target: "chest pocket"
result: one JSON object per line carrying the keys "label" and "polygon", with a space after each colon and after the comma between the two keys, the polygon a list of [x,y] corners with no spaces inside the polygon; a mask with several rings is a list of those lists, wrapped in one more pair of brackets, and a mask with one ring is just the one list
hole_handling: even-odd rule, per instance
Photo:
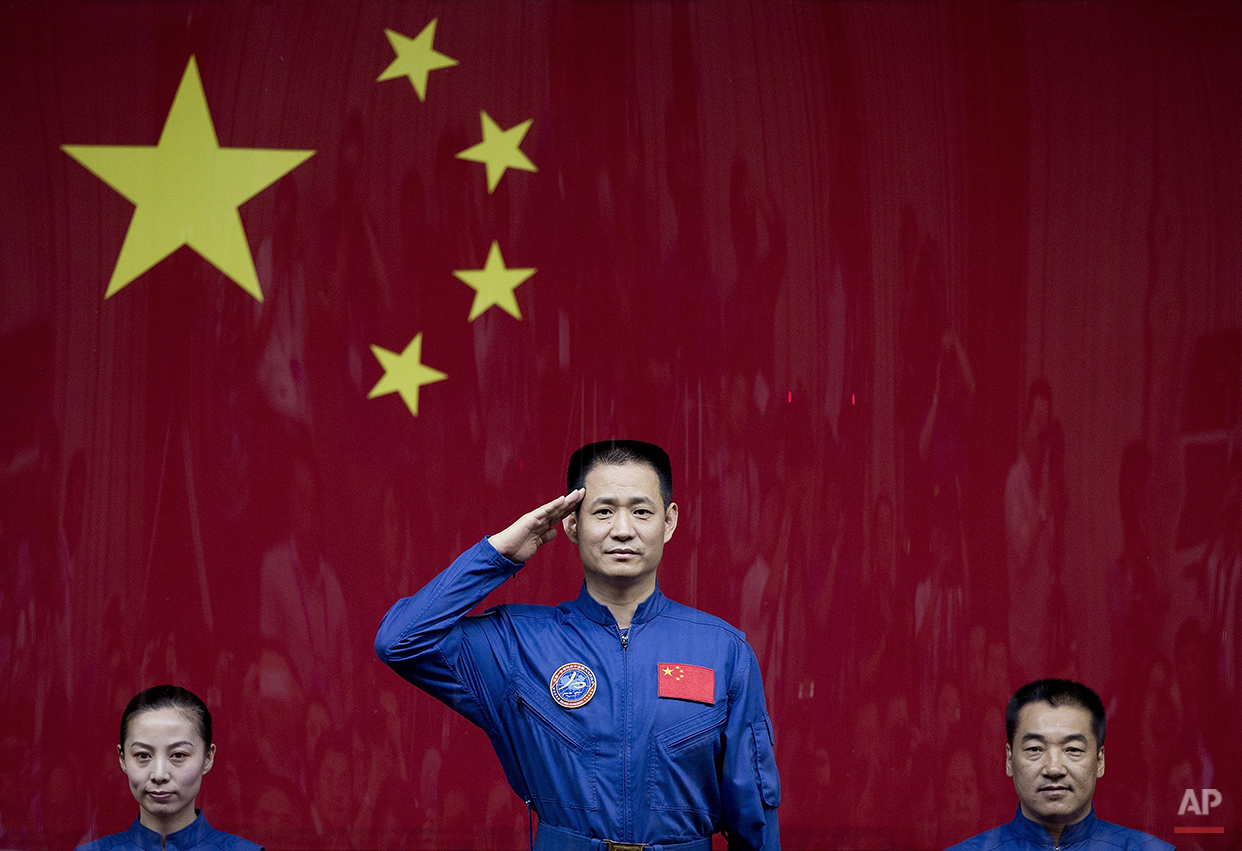
{"label": "chest pocket", "polygon": [[547,805],[578,810],[594,810],[598,808],[598,797],[595,741],[566,717],[561,709],[554,713],[546,706],[551,701],[546,692],[537,696],[522,684],[515,684],[510,695],[510,732],[520,767],[533,801],[546,806],[537,809],[544,818],[549,816]]}
{"label": "chest pocket", "polygon": [[658,734],[652,739],[648,782],[652,808],[656,810],[705,813],[714,820],[721,810],[720,792],[718,780],[723,750],[722,735],[727,718],[727,702],[722,702]]}

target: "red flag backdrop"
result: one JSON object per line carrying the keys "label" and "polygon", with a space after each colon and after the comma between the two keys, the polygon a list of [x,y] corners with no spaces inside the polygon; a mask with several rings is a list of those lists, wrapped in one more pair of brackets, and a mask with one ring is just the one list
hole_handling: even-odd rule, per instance
{"label": "red flag backdrop", "polygon": [[[370,647],[381,614],[471,543],[559,492],[571,449],[607,435],[653,439],[671,451],[682,520],[660,572],[665,593],[743,627],[762,662],[784,788],[782,830],[786,848],[938,848],[1011,817],[1015,797],[1003,770],[1002,704],[1013,687],[1038,675],[1071,674],[1097,687],[1112,712],[1099,813],[1190,847],[1239,848],[1240,697],[1242,298],[1242,8],[1232,3],[268,2],[0,2],[0,677],[0,847],[59,848],[127,826],[136,809],[115,762],[115,735],[123,703],[140,688],[172,680],[204,695],[215,715],[219,753],[200,800],[217,826],[279,848],[524,848],[527,820],[481,733],[382,668]],[[577,594],[581,567],[559,540],[495,598],[550,603]],[[1186,808],[1184,790],[1218,789],[1220,804]],[[1024,413],[1031,384],[1045,389],[1033,429]],[[1224,834],[1173,834],[1211,825]]]}

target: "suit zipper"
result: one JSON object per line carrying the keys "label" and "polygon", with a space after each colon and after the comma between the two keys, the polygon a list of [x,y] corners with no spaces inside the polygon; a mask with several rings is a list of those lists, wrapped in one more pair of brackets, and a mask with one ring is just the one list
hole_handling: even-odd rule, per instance
{"label": "suit zipper", "polygon": [[622,630],[618,625],[622,653],[624,690],[623,694],[625,726],[624,742],[622,746],[622,807],[623,817],[621,822],[625,837],[633,834],[633,824],[631,818],[630,789],[628,764],[630,760],[630,744],[632,740],[632,702],[629,694],[631,685],[628,667],[628,655],[629,629]]}

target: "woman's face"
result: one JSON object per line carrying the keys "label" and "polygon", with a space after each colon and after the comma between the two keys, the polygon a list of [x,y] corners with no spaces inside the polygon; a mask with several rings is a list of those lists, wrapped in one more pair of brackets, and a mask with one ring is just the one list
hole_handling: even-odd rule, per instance
{"label": "woman's face", "polygon": [[196,725],[186,713],[172,706],[138,712],[130,718],[124,745],[118,747],[121,767],[128,777],[131,791],[140,807],[140,824],[164,836],[188,826],[195,818],[194,804],[203,776],[212,768],[215,746],[205,746]]}

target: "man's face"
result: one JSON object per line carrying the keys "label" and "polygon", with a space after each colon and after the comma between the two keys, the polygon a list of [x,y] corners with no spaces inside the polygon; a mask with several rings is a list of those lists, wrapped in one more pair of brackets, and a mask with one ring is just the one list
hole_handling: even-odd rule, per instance
{"label": "man's face", "polygon": [[564,528],[569,539],[577,544],[585,571],[588,588],[635,589],[649,584],[654,587],[656,570],[661,560],[664,543],[671,538],[677,522],[677,506],[673,502],[665,510],[655,469],[645,464],[628,463],[619,465],[601,464],[591,469],[585,477],[585,494],[578,510],[564,518]]}
{"label": "man's face", "polygon": [[1021,709],[1012,744],[1006,746],[1008,775],[1013,778],[1023,815],[1059,834],[1061,829],[1086,817],[1090,810],[1096,780],[1105,773],[1104,753],[1095,740],[1089,711],[1079,706],[1063,705],[1056,707],[1042,701],[1028,704]]}

